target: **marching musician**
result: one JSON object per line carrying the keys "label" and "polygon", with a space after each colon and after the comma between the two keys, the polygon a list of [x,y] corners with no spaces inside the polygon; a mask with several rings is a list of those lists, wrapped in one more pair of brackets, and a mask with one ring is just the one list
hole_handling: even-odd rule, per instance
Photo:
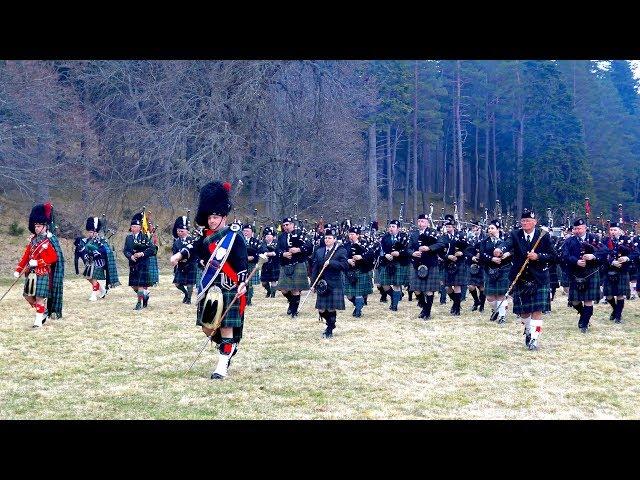
{"label": "marching musician", "polygon": [[373,250],[366,244],[362,241],[361,236],[362,230],[360,226],[351,226],[348,230],[348,241],[344,243],[343,247],[347,253],[347,259],[348,267],[345,271],[344,293],[348,300],[354,304],[355,308],[352,315],[357,318],[362,317],[362,309],[365,304],[365,298],[373,292],[371,272],[374,264],[375,258]]}
{"label": "marching musician", "polygon": [[[203,235],[196,240],[192,250],[199,259],[205,261],[206,267],[203,272],[201,282],[198,286],[196,325],[202,326],[202,330],[218,347],[218,361],[210,379],[223,379],[227,376],[232,357],[236,354],[242,335],[246,302],[247,264],[247,251],[246,244],[239,232],[241,228],[236,224],[227,227],[227,216],[231,209],[229,194],[232,186],[227,182],[214,181],[207,184],[201,189],[195,222],[204,227]],[[186,256],[192,255],[191,251],[177,253],[171,257],[171,263],[175,265]],[[224,311],[228,311],[215,331],[215,321],[220,321]]]}
{"label": "marching musician", "polygon": [[277,251],[277,241],[275,235],[275,230],[271,227],[265,227],[262,233],[264,238],[264,239],[260,246],[260,253],[264,253],[268,259],[261,267],[260,280],[267,293],[266,298],[275,298],[276,288],[277,283],[280,273],[280,263]]}
{"label": "marching musician", "polygon": [[190,235],[191,223],[187,216],[178,216],[175,221],[172,232],[174,239],[172,247],[172,256],[181,251],[183,257],[174,267],[174,276],[173,283],[184,295],[182,303],[187,304],[191,304],[193,289],[197,279],[197,256],[193,254],[193,245],[196,238]]}
{"label": "marching musician", "polygon": [[149,272],[149,259],[156,255],[157,249],[147,234],[141,233],[143,217],[143,213],[136,213],[132,218],[130,226],[130,232],[126,238],[123,253],[129,262],[129,285],[135,291],[137,298],[137,303],[133,310],[140,310],[147,307],[150,294],[148,288],[152,285]]}
{"label": "marching musician", "polygon": [[632,262],[638,258],[638,250],[634,247],[633,242],[629,237],[623,234],[622,224],[615,222],[611,222],[609,229],[609,235],[602,240],[602,244],[607,254],[606,262],[607,268],[603,284],[603,293],[612,308],[610,319],[617,323],[621,323],[626,296],[630,294],[629,268]]}
{"label": "marching musician", "polygon": [[493,255],[495,250],[504,246],[504,241],[502,237],[502,224],[500,220],[494,219],[490,223],[487,229],[488,236],[481,241],[479,248],[479,262],[483,266],[484,278],[484,291],[492,309],[490,320],[502,325],[506,320],[506,304],[505,295],[509,288],[509,271],[511,264],[511,258],[507,258]]}
{"label": "marching musician", "polygon": [[[253,224],[243,224],[242,229],[243,237],[247,245],[248,263],[247,270],[251,272],[258,262],[258,255],[260,248],[260,240],[254,236]],[[260,283],[258,275],[255,275],[253,279],[247,284],[247,305],[251,305],[254,289],[253,287],[256,281]]]}
{"label": "marching musician", "polygon": [[443,249],[445,279],[444,284],[453,303],[450,313],[455,316],[459,316],[461,312],[462,290],[462,285],[468,285],[469,281],[469,270],[466,264],[466,252],[469,245],[465,237],[456,231],[455,223],[453,219],[448,219],[445,223],[446,234],[442,237],[445,244],[445,249]]}
{"label": "marching musician", "polygon": [[[105,297],[108,289],[113,288],[120,285],[117,273],[117,267],[113,253],[105,238],[100,238],[99,233],[104,227],[102,221],[97,217],[89,217],[86,222],[85,229],[85,238],[76,240],[76,273],[79,273],[77,266],[77,262],[78,258],[82,258],[85,265],[83,275],[92,286],[92,292],[89,298],[90,301],[96,301]],[[99,280],[105,280],[105,288],[100,284]]]}
{"label": "marching musician", "polygon": [[410,290],[415,292],[419,307],[421,307],[419,318],[426,320],[430,318],[435,293],[439,290],[442,280],[438,254],[444,249],[445,245],[437,231],[431,228],[427,214],[419,214],[417,221],[418,230],[413,231],[410,236],[408,251],[412,261],[412,267],[410,273]]}
{"label": "marching musician", "polygon": [[282,220],[282,232],[278,238],[278,242],[277,255],[279,259],[281,268],[278,283],[278,288],[287,299],[289,304],[287,315],[291,315],[293,318],[298,315],[298,307],[300,303],[300,295],[302,291],[310,289],[307,267],[307,259],[310,253],[313,249],[313,245],[305,239],[300,229],[296,227],[293,218],[287,217]]}
{"label": "marching musician", "polygon": [[467,261],[467,267],[469,270],[469,278],[468,289],[474,300],[472,311],[478,310],[483,313],[486,299],[484,288],[484,273],[479,262],[479,249],[480,243],[485,237],[477,220],[472,220],[471,231],[467,238],[469,243],[469,246],[466,253]]}
{"label": "marching musician", "polygon": [[48,231],[52,221],[52,204],[48,202],[44,204],[38,204],[33,207],[30,213],[28,225],[29,230],[32,234],[23,254],[14,271],[14,276],[17,280],[22,274],[26,277],[24,286],[23,295],[25,299],[35,310],[35,317],[32,328],[41,328],[48,318],[54,313],[60,318],[62,306],[63,256],[58,243],[53,240],[54,236]]}
{"label": "marching musician", "polygon": [[387,233],[381,238],[380,243],[381,247],[378,259],[379,264],[376,277],[378,282],[386,292],[391,294],[391,301],[390,310],[394,311],[398,311],[398,304],[401,299],[402,293],[402,285],[406,282],[409,271],[409,265],[410,257],[407,249],[408,245],[408,235],[404,232],[399,230],[399,220],[393,220],[389,222]]}
{"label": "marching musician", "polygon": [[[513,311],[521,320],[524,325],[525,344],[529,350],[538,350],[538,341],[543,323],[542,313],[550,310],[549,278],[547,263],[552,260],[555,254],[548,235],[536,226],[537,222],[533,212],[525,208],[522,212],[520,221],[522,228],[517,230],[512,230],[502,246],[494,249],[494,256],[504,259],[512,256],[512,264],[509,276],[510,282],[514,281],[524,263],[529,261],[516,282],[512,293],[513,303]],[[534,251],[531,250],[538,243]]]}
{"label": "marching musician", "polygon": [[[336,325],[337,310],[345,310],[343,279],[342,272],[348,270],[347,254],[343,246],[337,243],[336,228],[328,225],[324,233],[324,244],[314,252],[311,281],[317,294],[315,308],[319,311],[319,315],[326,321],[326,328],[323,334],[323,338],[331,338]],[[322,270],[322,278],[316,283],[316,281]]]}
{"label": "marching musician", "polygon": [[578,322],[578,327],[582,333],[586,333],[589,326],[589,321],[593,313],[593,302],[599,302],[601,293],[600,287],[599,262],[606,260],[606,253],[600,246],[594,234],[588,233],[585,221],[581,217],[573,222],[573,235],[566,240],[562,247],[562,259],[566,266],[570,278],[569,295],[568,300],[580,315]]}

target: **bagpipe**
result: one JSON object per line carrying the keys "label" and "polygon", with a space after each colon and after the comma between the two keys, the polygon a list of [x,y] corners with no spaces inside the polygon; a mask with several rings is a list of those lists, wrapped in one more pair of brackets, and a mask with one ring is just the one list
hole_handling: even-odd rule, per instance
{"label": "bagpipe", "polygon": [[622,257],[628,257],[635,251],[635,246],[632,239],[622,235],[617,241],[610,237],[609,238],[607,244],[603,244],[607,249],[607,257],[608,267],[607,274],[610,280],[616,278],[622,270],[626,264],[630,264],[630,262],[626,262],[623,266],[619,268],[611,265],[612,262],[618,260]]}
{"label": "bagpipe", "polygon": [[[461,262],[461,260],[452,261],[447,257],[451,254],[460,258],[464,258],[465,252],[470,245],[468,239],[463,235],[457,233],[450,245],[445,256],[445,265],[448,271],[452,273],[458,269],[458,266]],[[454,255],[458,252],[462,252],[464,254],[461,256]],[[450,250],[453,245],[453,251]]]}
{"label": "bagpipe", "polygon": [[261,242],[257,237],[252,237],[246,240],[247,248],[247,255],[255,258],[250,262],[252,263],[257,262],[257,258],[259,251]]}
{"label": "bagpipe", "polygon": [[79,260],[82,259],[85,267],[82,275],[88,278],[93,278],[94,274],[95,268],[103,268],[107,260],[103,244],[103,239],[98,237],[94,239],[89,239],[81,237],[76,237],[74,241],[74,267],[76,274],[80,274],[79,269]]}

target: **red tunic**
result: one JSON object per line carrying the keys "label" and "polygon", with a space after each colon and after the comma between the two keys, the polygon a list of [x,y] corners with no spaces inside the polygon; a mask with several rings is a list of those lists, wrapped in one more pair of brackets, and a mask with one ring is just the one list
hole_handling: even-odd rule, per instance
{"label": "red tunic", "polygon": [[37,260],[38,264],[35,268],[35,273],[38,275],[46,275],[50,273],[51,268],[51,264],[55,263],[58,259],[55,249],[48,238],[46,238],[34,246],[31,242],[27,246],[23,255],[16,268],[16,271],[20,273],[27,267],[30,260],[33,259]]}

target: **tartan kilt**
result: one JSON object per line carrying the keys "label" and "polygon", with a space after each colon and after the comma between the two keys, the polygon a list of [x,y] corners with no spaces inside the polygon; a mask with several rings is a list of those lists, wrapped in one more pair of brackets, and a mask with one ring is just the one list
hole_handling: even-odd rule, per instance
{"label": "tartan kilt", "polygon": [[554,288],[553,287],[557,288],[560,286],[558,270],[559,266],[557,265],[552,265],[549,269],[550,287]]}
{"label": "tartan kilt", "polygon": [[469,275],[470,275],[468,266],[461,262],[455,272],[449,272],[447,268],[444,269],[445,273],[445,286],[460,286],[469,285]]}
{"label": "tartan kilt", "polygon": [[306,262],[299,262],[295,264],[294,273],[290,276],[286,275],[284,268],[280,268],[280,274],[278,280],[277,289],[284,290],[307,290],[310,288],[308,275],[307,274],[307,266]]}
{"label": "tartan kilt", "polygon": [[345,275],[343,273],[344,295],[348,298],[353,298],[359,296],[365,296],[373,293],[371,272],[364,273],[359,270],[355,270],[357,280],[355,285],[353,285],[347,280]]}
{"label": "tartan kilt", "polygon": [[[260,285],[261,283],[260,277],[261,275],[260,268],[254,275],[251,280],[251,285]],[[252,272],[255,267],[258,263],[248,263],[247,270],[247,275]]]}
{"label": "tartan kilt", "polygon": [[315,308],[319,310],[345,310],[345,304],[344,297],[345,293],[342,284],[337,287],[330,287],[331,291],[327,295],[322,295],[316,294],[316,299]]}
{"label": "tartan kilt", "polygon": [[[240,300],[237,300],[233,305],[221,323],[221,327],[239,327],[243,326],[244,314],[240,314]],[[224,308],[223,306],[223,314],[229,305],[233,300],[237,292],[237,287],[230,290],[223,289],[217,281],[214,281],[214,285],[220,286],[223,296]],[[197,310],[197,318],[196,325],[202,326],[202,317],[205,298],[198,303]]]}
{"label": "tartan kilt", "polygon": [[570,278],[569,274],[565,270],[561,268],[561,274],[560,278],[561,282],[560,283],[562,287],[569,287],[571,282],[570,283]]}
{"label": "tartan kilt", "polygon": [[531,291],[522,291],[523,285],[517,282],[512,292],[513,304],[513,313],[518,315],[522,314],[526,314],[538,311],[545,312],[550,311],[550,289],[548,285],[536,286],[536,288]]}
{"label": "tartan kilt", "polygon": [[260,282],[276,282],[279,280],[280,270],[279,265],[274,262],[265,262],[261,268],[259,276]]}
{"label": "tartan kilt", "polygon": [[578,290],[576,281],[572,278],[569,289],[568,301],[599,301],[601,297],[600,288],[600,282],[599,271],[586,280],[586,287],[584,291],[580,291]]}
{"label": "tartan kilt", "polygon": [[510,283],[508,275],[510,268],[509,266],[500,270],[500,273],[497,279],[491,279],[485,270],[484,285],[484,291],[485,295],[490,296],[504,296],[508,290],[511,282]]}
{"label": "tartan kilt", "polygon": [[93,276],[92,278],[96,280],[106,280],[106,275],[105,270],[102,266],[102,268],[94,268]]}
{"label": "tartan kilt", "polygon": [[154,255],[149,258],[148,265],[148,286],[156,286],[159,282],[159,271],[158,267],[157,256]]}
{"label": "tartan kilt", "polygon": [[427,277],[424,279],[419,278],[417,274],[417,269],[412,267],[410,274],[410,285],[409,290],[413,291],[428,292],[436,292],[440,289],[442,278],[442,270],[437,266],[429,267],[429,271]]}
{"label": "tartan kilt", "polygon": [[196,285],[199,285],[202,277],[203,269],[198,266],[197,265],[195,269],[196,273]]}
{"label": "tartan kilt", "polygon": [[[50,294],[50,274],[44,275],[36,275],[36,284],[35,297],[48,298]],[[24,289],[25,296],[27,292],[27,282],[29,281],[25,278]]]}
{"label": "tartan kilt", "polygon": [[376,272],[376,283],[380,285],[391,285],[400,286],[408,284],[409,274],[409,268],[413,268],[410,265],[404,266],[396,264],[396,270],[394,275],[392,276],[388,273],[387,265],[383,265],[379,266]]}
{"label": "tartan kilt", "polygon": [[603,294],[605,297],[618,296],[625,296],[631,294],[630,285],[630,276],[628,272],[620,272],[617,281],[612,282],[606,272],[603,275]]}
{"label": "tartan kilt", "polygon": [[472,274],[470,270],[470,267],[466,267],[469,268],[469,280],[467,285],[478,286],[476,287],[484,286],[484,273],[482,267],[479,268],[479,272],[476,274]]}
{"label": "tartan kilt", "polygon": [[128,266],[130,270],[129,275],[129,280],[128,285],[133,287],[134,286],[138,286],[147,287],[151,286],[150,279],[148,262],[144,262]]}
{"label": "tartan kilt", "polygon": [[178,268],[180,264],[174,267],[174,276],[173,283],[176,284],[189,285],[193,285],[196,283],[197,271],[198,269],[194,262],[185,264],[185,268]]}

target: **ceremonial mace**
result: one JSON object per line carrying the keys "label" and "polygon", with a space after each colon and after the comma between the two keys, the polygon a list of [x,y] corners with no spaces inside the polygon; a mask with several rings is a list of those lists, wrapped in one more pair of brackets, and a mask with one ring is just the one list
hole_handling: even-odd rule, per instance
{"label": "ceremonial mace", "polygon": [[[207,336],[203,345],[198,354],[188,369],[185,373],[185,375],[189,372],[200,356],[208,344],[226,316],[236,301],[241,295],[236,294],[231,302],[225,311],[220,318],[213,325],[213,330],[210,336]],[[245,287],[257,271],[268,259],[265,254],[258,254],[258,262],[254,268],[250,273],[245,282]]]}

